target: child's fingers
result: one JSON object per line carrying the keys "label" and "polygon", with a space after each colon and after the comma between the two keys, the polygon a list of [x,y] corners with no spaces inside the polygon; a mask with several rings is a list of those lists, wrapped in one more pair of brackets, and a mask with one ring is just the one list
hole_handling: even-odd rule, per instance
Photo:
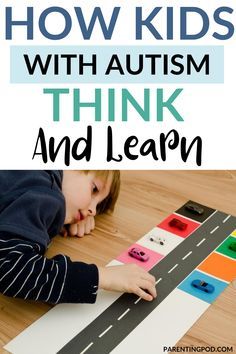
{"label": "child's fingers", "polygon": [[93,224],[94,224],[94,220],[93,216],[89,216],[84,220],[85,222],[85,233],[88,234],[94,229]]}
{"label": "child's fingers", "polygon": [[153,300],[153,296],[150,294],[146,292],[142,289],[141,288],[137,288],[134,292],[136,295],[147,301],[151,301]]}
{"label": "child's fingers", "polygon": [[154,285],[155,285],[155,281],[156,281],[155,277],[149,273],[145,271],[145,273],[141,275],[141,278],[145,280],[147,280]]}
{"label": "child's fingers", "polygon": [[148,301],[150,301],[157,296],[155,284],[155,277],[142,268],[138,267],[139,268],[135,268],[135,272],[136,270],[137,272],[136,284],[139,288],[140,297]]}
{"label": "child's fingers", "polygon": [[95,219],[92,215],[90,218],[90,228],[91,226],[90,230],[94,230],[95,228]]}
{"label": "child's fingers", "polygon": [[80,222],[77,224],[77,236],[79,237],[83,237],[85,233],[85,224],[84,220]]}
{"label": "child's fingers", "polygon": [[156,284],[154,284],[148,280],[142,280],[142,282],[140,282],[140,288],[144,290],[144,291],[146,290],[154,299],[157,295],[155,285]]}
{"label": "child's fingers", "polygon": [[85,234],[89,234],[95,227],[95,221],[93,216],[88,216],[84,221],[83,219],[84,225],[84,232]]}
{"label": "child's fingers", "polygon": [[91,230],[90,225],[90,221],[88,220],[85,224],[85,229],[84,233],[87,234],[89,234]]}
{"label": "child's fingers", "polygon": [[76,236],[77,234],[77,224],[71,224],[69,228],[69,235],[72,236]]}
{"label": "child's fingers", "polygon": [[[67,229],[65,228],[62,229],[61,233],[63,236],[67,236],[68,234],[71,236],[83,237],[85,234],[89,234],[95,227],[95,221],[93,216],[89,216],[82,220],[77,223],[70,224]],[[68,229],[68,233],[67,231]]]}
{"label": "child's fingers", "polygon": [[82,237],[86,234],[88,234],[95,228],[95,224],[94,217],[90,216],[89,216],[82,220],[77,223],[71,224],[69,228],[69,235],[72,236]]}

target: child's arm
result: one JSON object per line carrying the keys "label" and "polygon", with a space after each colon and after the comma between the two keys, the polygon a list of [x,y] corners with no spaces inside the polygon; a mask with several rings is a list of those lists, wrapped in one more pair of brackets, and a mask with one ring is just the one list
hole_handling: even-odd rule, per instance
{"label": "child's arm", "polygon": [[58,303],[94,303],[96,300],[96,294],[98,283],[98,268],[94,265],[90,265],[80,262],[73,262],[67,257],[63,255],[57,255],[51,259],[45,258],[44,253],[45,249],[39,244],[20,239],[13,235],[4,236],[0,235],[0,292],[5,295],[12,297],[16,297],[55,304]]}
{"label": "child's arm", "polygon": [[146,300],[150,301],[156,296],[155,283],[155,278],[141,268],[135,265],[126,265],[101,268],[98,269],[95,265],[90,265],[80,262],[73,262],[67,257],[63,255],[57,255],[51,259],[45,258],[44,253],[45,249],[38,244],[18,238],[12,235],[6,237],[0,236],[0,292],[5,295],[12,297],[16,297],[55,304],[60,303],[92,303],[96,301],[96,293],[98,287],[109,290],[134,293]]}
{"label": "child's arm", "polygon": [[147,272],[142,268],[134,264],[126,264],[126,265],[102,267],[99,267],[99,288],[107,290],[111,290],[124,292],[133,293],[137,295],[145,300],[150,301],[157,296],[155,285],[155,278]]}

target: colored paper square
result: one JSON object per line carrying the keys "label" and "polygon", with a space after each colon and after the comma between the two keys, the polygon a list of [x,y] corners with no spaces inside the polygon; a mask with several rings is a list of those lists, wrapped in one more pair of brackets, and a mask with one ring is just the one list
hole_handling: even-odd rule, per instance
{"label": "colored paper square", "polygon": [[[169,253],[175,248],[182,242],[184,241],[184,239],[167,231],[157,227],[156,227],[152,229],[152,230],[139,240],[137,242],[138,245],[141,245],[158,253],[165,256]],[[159,241],[159,243],[158,244],[158,238],[159,238],[164,241],[162,246]],[[150,239],[151,238],[155,241],[151,241]]]}
{"label": "colored paper square", "polygon": [[[178,287],[178,288],[208,303],[212,303],[220,294],[227,286],[228,284],[196,270],[195,269]],[[211,293],[207,293],[191,285],[191,282],[197,279],[203,281],[214,286],[215,290]]]}
{"label": "colored paper square", "polygon": [[235,237],[229,237],[215,250],[218,252],[231,258],[236,259],[236,249],[235,251],[231,249],[230,248],[230,244],[233,243],[236,245],[236,241]]}
{"label": "colored paper square", "polygon": [[[175,211],[175,213],[179,214],[198,222],[202,223],[208,218],[215,212],[215,209],[210,208],[204,205],[198,203],[194,201],[189,200],[189,201],[182,206],[182,207]],[[188,204],[192,204],[197,206],[200,207],[203,211],[203,213],[201,214],[195,213],[187,209],[186,207]]]}
{"label": "colored paper square", "polygon": [[[117,260],[123,263],[128,264],[134,263],[140,266],[146,270],[149,270],[163,258],[163,255],[159,254],[158,253],[139,245],[140,244],[133,244],[129,249],[120,254],[116,259]],[[129,250],[134,247],[136,247],[144,251],[149,257],[149,259],[148,260],[144,262],[134,258],[128,254]]]}
{"label": "colored paper square", "polygon": [[201,270],[216,277],[226,281],[230,282],[236,278],[236,261],[220,254],[214,252],[207,258],[201,263],[197,269]]}
{"label": "colored paper square", "polygon": [[236,229],[234,232],[233,231],[231,235],[235,237],[236,237]]}
{"label": "colored paper square", "polygon": [[[193,221],[183,217],[177,214],[172,214],[169,216],[163,221],[159,224],[157,226],[167,231],[182,237],[185,238],[189,236],[193,231],[197,229],[200,225],[199,223]],[[173,227],[169,225],[169,222],[174,218],[179,220],[184,223],[188,225],[187,226],[185,230],[180,230],[176,227]]]}

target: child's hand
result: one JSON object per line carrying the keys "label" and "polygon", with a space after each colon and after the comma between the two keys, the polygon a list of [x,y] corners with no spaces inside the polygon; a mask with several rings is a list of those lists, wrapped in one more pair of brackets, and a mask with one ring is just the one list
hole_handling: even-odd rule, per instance
{"label": "child's hand", "polygon": [[85,234],[89,234],[95,227],[95,221],[94,216],[87,216],[86,218],[82,220],[77,223],[71,224],[66,227],[66,233],[65,235],[65,231],[63,228],[62,234],[64,234],[64,236],[70,236],[83,237]]}
{"label": "child's hand", "polygon": [[99,288],[106,290],[125,292],[129,293],[133,293],[145,300],[150,301],[157,296],[156,292],[155,283],[155,277],[151,275],[142,268],[134,264],[127,264],[125,265],[116,266],[100,267],[98,268],[99,272]]}

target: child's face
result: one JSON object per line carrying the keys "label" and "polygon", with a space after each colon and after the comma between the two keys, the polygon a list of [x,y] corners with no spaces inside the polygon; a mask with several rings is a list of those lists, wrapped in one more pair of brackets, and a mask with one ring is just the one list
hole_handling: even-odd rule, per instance
{"label": "child's face", "polygon": [[106,181],[102,178],[98,176],[91,172],[87,174],[77,171],[69,171],[65,170],[63,174],[62,192],[65,198],[66,208],[65,224],[69,224],[76,223],[82,220],[89,215],[96,216],[96,208],[98,204],[106,198],[109,194],[111,186],[112,180],[112,174],[109,175]]}

